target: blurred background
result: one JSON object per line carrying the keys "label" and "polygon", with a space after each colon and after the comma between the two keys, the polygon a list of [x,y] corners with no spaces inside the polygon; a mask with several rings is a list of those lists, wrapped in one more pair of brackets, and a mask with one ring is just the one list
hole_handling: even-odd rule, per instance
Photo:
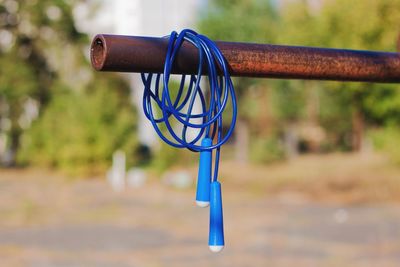
{"label": "blurred background", "polygon": [[194,207],[197,155],[188,151],[173,149],[160,142],[143,115],[141,104],[142,86],[138,74],[97,73],[89,65],[89,44],[95,33],[156,36],[164,36],[175,30],[191,28],[218,40],[339,48],[396,51],[400,32],[400,0],[166,0],[99,1],[89,0],[0,0],[0,266],[189,266],[267,266],[400,266],[400,89],[399,85],[239,78],[234,79],[239,102],[239,120],[232,140],[223,147],[220,176],[223,183],[226,249],[217,256],[208,251],[208,211]]}

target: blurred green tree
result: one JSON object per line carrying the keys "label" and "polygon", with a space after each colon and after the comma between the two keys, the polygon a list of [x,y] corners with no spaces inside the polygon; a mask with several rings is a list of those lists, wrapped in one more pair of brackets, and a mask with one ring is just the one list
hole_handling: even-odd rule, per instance
{"label": "blurred green tree", "polygon": [[[276,8],[270,0],[258,1],[254,0],[242,1],[217,0],[210,3],[207,11],[199,22],[200,31],[215,40],[238,41],[265,43],[270,43],[274,41],[278,32],[277,27],[279,20]],[[236,155],[236,159],[240,161],[247,161],[249,156],[250,140],[249,136],[252,135],[254,139],[261,135],[265,134],[264,131],[270,123],[271,116],[266,104],[270,101],[270,93],[264,89],[268,85],[260,80],[244,78],[237,78],[234,80],[237,97],[239,100],[238,104],[239,116],[235,132]],[[268,154],[267,158],[277,158]],[[262,158],[261,154],[258,158]]]}
{"label": "blurred green tree", "polygon": [[[113,152],[118,149],[124,149],[127,153],[128,162],[132,163],[136,159],[137,142],[134,134],[135,116],[129,101],[129,85],[119,76],[114,74],[100,75],[93,72],[83,54],[83,50],[89,41],[86,35],[77,31],[72,14],[73,5],[80,0],[40,0],[34,1],[8,0],[0,2],[0,64],[0,123],[0,134],[6,134],[9,141],[7,145],[11,156],[6,164],[29,163],[56,167],[75,173],[96,173],[104,170],[109,163]],[[36,112],[28,107],[29,103],[36,103]],[[27,112],[35,113],[26,123]]]}
{"label": "blurred green tree", "polygon": [[[80,50],[85,40],[85,35],[78,33],[74,27],[70,4],[65,1],[24,1],[8,0],[0,2],[0,23],[1,27],[0,34],[0,60],[2,68],[0,70],[0,96],[2,105],[8,107],[2,109],[0,116],[5,121],[10,121],[8,129],[4,125],[0,131],[6,131],[10,139],[10,149],[12,153],[11,164],[15,163],[15,155],[19,147],[19,142],[23,127],[20,122],[26,100],[30,98],[37,100],[40,107],[46,106],[51,96],[50,92],[54,81],[62,76],[60,69],[66,59],[76,61],[76,65],[82,64]],[[70,64],[64,67],[71,67]]]}
{"label": "blurred green tree", "polygon": [[[357,0],[351,1],[338,0],[334,1],[321,1],[318,5],[305,1],[295,1],[282,10],[281,34],[278,38],[280,42],[288,44],[340,48],[374,50],[395,51],[399,32],[398,22],[400,18],[400,0],[392,0],[377,1],[371,0]],[[364,83],[320,83],[316,86],[319,93],[319,101],[324,103],[323,108],[319,112],[320,123],[330,132],[335,132],[343,137],[346,133],[351,133],[350,146],[353,150],[361,150],[367,125],[381,126],[394,120],[398,121],[400,117],[400,107],[399,103],[400,93],[397,85],[388,85]],[[306,91],[311,82],[301,87]],[[345,140],[344,137],[337,140]]]}
{"label": "blurred green tree", "polygon": [[[399,121],[400,117],[399,93],[398,86],[381,84],[302,81],[256,81],[248,79],[237,79],[240,116],[246,120],[246,126],[251,128],[257,137],[268,140],[268,133],[280,133],[284,140],[289,139],[287,147],[301,145],[296,143],[301,137],[295,137],[296,132],[301,132],[302,127],[321,136],[326,135],[325,141],[314,146],[308,144],[308,149],[318,151],[322,149],[345,149],[360,150],[363,143],[365,129],[370,126],[379,127]],[[307,46],[394,51],[399,34],[400,0],[357,0],[349,2],[344,0],[326,1],[311,1],[301,0],[293,1],[243,0],[231,1],[219,0],[211,2],[208,12],[200,22],[200,29],[215,39],[238,41],[272,43]],[[286,154],[290,154],[291,149],[286,149]],[[255,144],[261,144],[256,139]],[[261,88],[259,92],[256,88]]]}
{"label": "blurred green tree", "polygon": [[96,82],[92,82],[88,87],[96,89],[82,92],[73,91],[68,88],[63,89],[59,87],[58,92],[53,94],[52,100],[48,105],[42,116],[23,136],[19,157],[19,162],[28,162],[39,166],[52,167],[64,170],[73,175],[87,175],[103,173],[109,165],[113,152],[117,149],[122,150],[127,154],[128,164],[132,164],[138,159],[135,152],[138,147],[135,131],[134,114],[128,98],[120,96],[126,95],[130,88],[119,79],[102,76]]}

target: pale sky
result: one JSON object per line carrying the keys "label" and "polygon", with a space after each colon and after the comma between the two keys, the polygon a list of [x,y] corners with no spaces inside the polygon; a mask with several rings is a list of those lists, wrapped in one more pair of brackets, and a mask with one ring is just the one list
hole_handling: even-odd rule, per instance
{"label": "pale sky", "polygon": [[90,34],[103,33],[109,33],[130,35],[161,36],[167,35],[173,30],[179,31],[184,28],[195,28],[195,24],[198,18],[199,11],[204,7],[205,0],[150,0],[90,0],[76,6],[74,12],[77,22],[77,27],[82,31]]}

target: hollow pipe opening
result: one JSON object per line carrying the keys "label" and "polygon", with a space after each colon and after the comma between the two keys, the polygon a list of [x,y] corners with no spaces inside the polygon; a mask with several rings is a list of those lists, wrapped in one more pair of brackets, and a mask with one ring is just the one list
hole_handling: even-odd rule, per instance
{"label": "hollow pipe opening", "polygon": [[93,41],[92,43],[91,50],[91,58],[92,64],[95,68],[97,70],[101,70],[104,64],[105,59],[106,55],[106,48],[105,43],[102,37],[98,36],[96,36]]}

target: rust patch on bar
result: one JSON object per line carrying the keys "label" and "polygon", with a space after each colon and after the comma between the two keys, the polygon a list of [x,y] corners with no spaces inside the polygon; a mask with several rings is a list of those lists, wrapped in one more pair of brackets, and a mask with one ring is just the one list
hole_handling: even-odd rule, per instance
{"label": "rust patch on bar", "polygon": [[[226,59],[232,76],[257,77],[288,79],[303,79],[349,81],[380,82],[395,83],[400,82],[400,54],[386,52],[320,48],[263,44],[224,42],[216,41],[217,45]],[[162,73],[168,43],[168,39],[164,38],[143,37],[112,35],[100,35],[94,38],[91,49],[91,59],[93,67],[97,70],[102,71],[133,72],[151,72]],[[196,72],[198,63],[197,50],[194,46],[186,42],[182,47],[173,66],[173,73],[192,74]],[[207,72],[204,67],[203,72]]]}

